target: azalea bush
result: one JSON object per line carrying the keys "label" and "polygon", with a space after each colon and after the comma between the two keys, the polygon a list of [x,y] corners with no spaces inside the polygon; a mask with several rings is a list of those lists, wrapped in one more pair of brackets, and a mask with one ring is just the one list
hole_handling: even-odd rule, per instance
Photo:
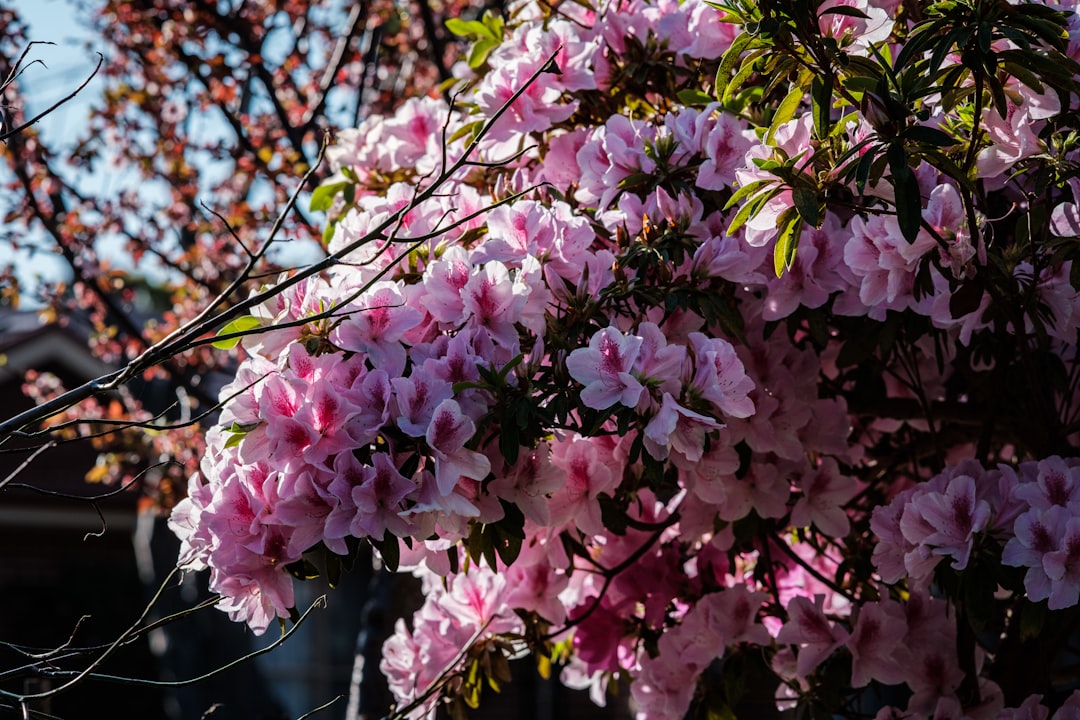
{"label": "azalea bush", "polygon": [[472,45],[439,95],[424,95],[339,135],[328,153],[333,175],[312,195],[312,210],[327,212],[325,261],[269,284],[242,305],[217,342],[245,353],[186,499],[171,514],[184,569],[207,570],[221,609],[258,632],[295,618],[294,582],[320,573],[335,579],[362,543],[374,545],[386,566],[420,576],[427,601],[386,643],[381,666],[397,699],[396,717],[428,717],[445,703],[456,717],[510,678],[508,660],[525,655],[602,704],[612,686],[627,687],[639,718],[722,718],[761,713],[762,702],[800,717],[1071,718],[1080,716],[1076,660],[1080,589],[1080,265],[1076,115],[1080,21],[1069,6],[977,0],[783,0],[718,2],[521,3],[446,27]]}

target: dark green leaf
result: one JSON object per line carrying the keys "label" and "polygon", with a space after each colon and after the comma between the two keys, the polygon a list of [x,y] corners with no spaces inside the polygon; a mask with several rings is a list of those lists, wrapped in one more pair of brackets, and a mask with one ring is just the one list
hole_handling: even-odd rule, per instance
{"label": "dark green leaf", "polygon": [[726,86],[723,94],[721,98],[722,102],[726,104],[730,102],[733,94],[740,86],[756,72],[753,62],[749,62],[749,57],[739,69],[735,76]]}
{"label": "dark green leaf", "polygon": [[922,205],[920,191],[916,176],[908,164],[906,154],[902,142],[896,141],[888,146],[887,155],[895,193],[897,219],[902,233],[907,242],[912,243],[916,240],[920,230],[922,218]]}
{"label": "dark green leaf", "polygon": [[518,557],[521,550],[523,539],[514,535],[505,532],[500,529],[497,533],[497,540],[495,548],[499,557],[505,566],[509,567]]}
{"label": "dark green leaf", "polygon": [[335,588],[339,585],[342,572],[342,562],[341,557],[326,549],[324,557],[327,581],[330,588]]}
{"label": "dark green leaf", "polygon": [[812,110],[815,135],[819,140],[828,137],[831,127],[832,96],[833,86],[833,76],[828,73],[815,76],[811,84],[811,90]]}
{"label": "dark green leaf", "polygon": [[398,538],[387,531],[384,536],[383,540],[377,543],[372,543],[381,556],[384,566],[391,572],[396,572],[400,563],[400,548]]}
{"label": "dark green leaf", "polygon": [[837,367],[844,368],[856,366],[861,364],[872,356],[878,344],[880,328],[872,325],[867,331],[858,333],[849,338],[840,349],[836,361]]}
{"label": "dark green leaf", "polygon": [[966,282],[955,291],[950,298],[949,305],[950,314],[953,319],[958,319],[975,311],[980,305],[984,292],[982,283],[976,278]]}
{"label": "dark green leaf", "polygon": [[1041,637],[1048,613],[1048,605],[1046,601],[1034,603],[1025,600],[1020,615],[1020,640],[1025,641]]}
{"label": "dark green leaf", "polygon": [[1006,73],[1014,77],[1020,82],[1037,93],[1041,94],[1045,91],[1044,86],[1037,76],[1025,67],[1015,62],[1007,61],[1003,63],[1003,68]]}
{"label": "dark green leaf", "polygon": [[822,220],[820,212],[819,201],[816,192],[812,189],[804,185],[798,185],[792,189],[792,193],[793,203],[799,215],[804,222],[816,228],[819,228]]}
{"label": "dark green leaf", "polygon": [[494,572],[498,572],[498,557],[494,535],[493,533],[484,533],[482,537],[482,542],[481,544],[483,556],[489,567]]}
{"label": "dark green leaf", "polygon": [[309,580],[318,578],[320,574],[318,568],[310,561],[305,558],[300,559],[285,566],[285,569],[294,577],[301,580]]}
{"label": "dark green leaf", "polygon": [[922,125],[915,125],[908,128],[904,133],[904,137],[913,141],[924,143],[941,147],[947,147],[957,144],[957,140],[941,130],[933,127]]}
{"label": "dark green leaf", "polygon": [[870,148],[861,157],[855,171],[855,184],[860,196],[864,195],[865,189],[874,161],[877,156],[878,148]]}
{"label": "dark green leaf", "polygon": [[856,8],[848,6],[834,6],[820,13],[819,17],[824,17],[830,15],[839,15],[864,19],[869,19],[869,16]]}

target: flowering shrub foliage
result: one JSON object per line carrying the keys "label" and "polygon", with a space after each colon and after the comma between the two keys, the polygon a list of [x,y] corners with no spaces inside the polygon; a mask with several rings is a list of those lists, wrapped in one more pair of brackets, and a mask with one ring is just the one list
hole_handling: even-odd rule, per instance
{"label": "flowering shrub foliage", "polygon": [[410,569],[424,580],[427,603],[387,642],[382,665],[404,716],[427,717],[444,700],[459,714],[509,677],[507,659],[531,651],[544,673],[558,660],[564,684],[588,688],[600,704],[612,679],[627,680],[640,718],[734,717],[768,687],[769,701],[813,717],[1075,718],[1080,706],[1069,655],[1080,615],[1080,374],[1075,110],[1080,22],[1070,8],[967,0],[721,3],[615,0],[606,3],[516,4],[506,14],[447,25],[475,45],[455,71],[454,104],[423,96],[340,135],[330,157],[336,174],[313,194],[312,207],[329,211],[327,270],[294,282],[224,331],[242,337],[248,356],[222,395],[225,411],[171,526],[183,540],[182,567],[208,570],[222,609],[259,632],[293,612],[293,578],[337,572],[360,540],[373,543],[388,566]]}

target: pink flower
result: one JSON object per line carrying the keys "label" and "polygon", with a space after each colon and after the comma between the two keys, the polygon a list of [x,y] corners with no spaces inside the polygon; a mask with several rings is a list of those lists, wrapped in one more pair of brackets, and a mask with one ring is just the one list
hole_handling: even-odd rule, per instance
{"label": "pink flower", "polygon": [[[703,140],[701,151],[705,157],[699,169],[696,183],[698,187],[709,190],[722,190],[726,188],[733,188],[736,184],[735,168],[738,168],[753,142],[753,135],[746,132],[745,126],[732,114],[720,110],[709,116],[713,121]],[[711,11],[717,15],[721,13]]]}
{"label": "pink flower", "polygon": [[655,323],[645,322],[639,325],[637,332],[642,341],[634,366],[634,374],[650,387],[663,392],[678,395],[681,390],[680,379],[687,356],[686,348],[680,345],[668,344],[668,340],[663,331]]}
{"label": "pink flower", "polygon": [[491,482],[490,491],[499,497],[517,506],[528,519],[542,526],[550,525],[550,514],[548,496],[562,488],[566,482],[566,475],[551,464],[549,443],[541,443],[538,447],[530,452],[523,452],[518,461],[512,468],[506,468]]}
{"label": "pink flower", "polygon": [[939,641],[925,646],[913,648],[912,657],[905,665],[905,680],[913,692],[908,704],[908,711],[930,713],[942,698],[954,698],[964,676],[956,657],[955,644]]}
{"label": "pink flower", "polygon": [[895,215],[869,217],[866,221],[857,216],[851,220],[851,236],[844,248],[844,260],[859,286],[859,299],[872,319],[883,320],[887,309],[905,310],[915,301],[912,292],[918,263],[922,256],[936,247],[936,241],[927,233],[921,232],[914,243],[908,243],[901,233]]}
{"label": "pink flower", "polygon": [[533,82],[527,85],[529,78],[540,66],[539,51],[527,55],[523,53],[516,54],[498,65],[482,79],[474,94],[475,103],[489,118],[511,99],[518,90],[526,88],[509,109],[496,123],[487,139],[494,143],[490,153],[495,157],[515,152],[525,134],[544,131],[572,115],[579,102],[575,100],[560,103],[563,93],[556,85],[554,73],[543,73]]}
{"label": "pink flower", "polygon": [[847,535],[850,525],[842,506],[852,498],[858,490],[855,479],[841,474],[834,458],[824,458],[818,468],[802,475],[800,481],[803,494],[792,510],[791,523],[797,526],[805,526],[811,523],[824,533],[833,537],[843,537]]}
{"label": "pink flower", "polygon": [[804,228],[793,266],[782,277],[776,278],[772,270],[772,257],[765,259],[769,281],[768,293],[762,315],[768,321],[781,319],[790,315],[799,307],[816,308],[824,305],[832,293],[849,288],[840,269],[844,261],[841,243],[836,241],[846,233],[835,215],[827,214],[820,230],[810,227]]}
{"label": "pink flower", "polygon": [[1080,517],[1073,516],[1066,522],[1064,536],[1061,541],[1060,549],[1046,552],[1041,563],[1051,584],[1048,606],[1052,611],[1075,606],[1080,598]]}
{"label": "pink flower", "polygon": [[885,583],[892,584],[896,583],[906,576],[905,555],[913,549],[914,545],[905,538],[900,525],[906,506],[906,501],[913,493],[913,489],[899,495],[886,505],[880,505],[874,509],[871,515],[871,529],[877,541],[872,554],[872,562]]}
{"label": "pink flower", "polygon": [[952,556],[952,568],[959,570],[966,568],[974,540],[974,534],[985,530],[989,522],[991,513],[989,505],[986,501],[975,499],[975,481],[967,475],[952,478],[944,492],[931,491],[913,497],[904,517],[920,517],[931,532],[925,534],[920,530],[916,532],[901,525],[908,540],[933,548],[933,554]]}
{"label": "pink flower", "polygon": [[572,378],[586,386],[581,395],[582,402],[589,407],[600,410],[606,409],[618,403],[630,407],[635,407],[644,387],[631,373],[642,342],[641,338],[634,335],[624,335],[612,326],[599,331],[592,336],[588,348],[579,348],[570,353],[565,364]]}
{"label": "pink flower", "polygon": [[559,594],[569,585],[569,577],[564,573],[558,572],[544,561],[529,564],[519,558],[506,572],[508,590],[506,600],[508,606],[534,612],[549,622],[556,625],[565,622],[567,614],[566,606],[559,600]]}
{"label": "pink flower", "polygon": [[556,443],[553,448],[552,463],[566,473],[566,485],[553,493],[550,504],[552,524],[556,526],[571,522],[584,532],[599,534],[604,532],[598,497],[602,493],[609,491],[619,483],[620,476],[603,461],[597,447],[597,441],[574,435],[572,440]]}
{"label": "pink flower", "polygon": [[1008,97],[1006,118],[1002,118],[994,109],[986,109],[982,122],[991,140],[991,146],[980,152],[977,161],[980,176],[991,178],[1007,176],[1012,168],[1020,161],[1043,150],[1044,146],[1036,134],[1041,124],[1036,122],[1053,116],[1061,109],[1056,93],[1049,89],[1040,95],[1025,87],[1022,92],[1012,97],[1024,99],[1019,105]]}
{"label": "pink flower", "polygon": [[452,385],[444,380],[414,371],[409,378],[396,377],[389,381],[395,393],[398,416],[396,422],[399,428],[408,435],[420,438],[426,434],[436,407],[442,402],[452,397]]}
{"label": "pink flower", "polygon": [[493,261],[474,269],[461,291],[463,310],[471,326],[485,328],[498,343],[505,347],[516,347],[518,334],[515,323],[521,320],[529,292],[528,288],[512,279],[506,266],[502,262]]}
{"label": "pink flower", "polygon": [[[615,607],[605,600],[592,596],[583,598],[580,604],[569,612],[570,620],[575,620],[589,611],[589,615],[576,626],[572,641],[575,654],[586,666],[588,673],[598,670],[609,671],[616,671],[620,670],[619,653],[620,643],[629,629],[627,618],[632,607]],[[599,603],[599,607],[590,610],[594,603]]]}
{"label": "pink flower", "polygon": [[786,608],[789,618],[777,635],[777,642],[798,645],[797,673],[800,678],[804,678],[811,674],[826,658],[847,641],[848,635],[846,630],[830,622],[822,610],[824,595],[816,595],[813,601],[803,596],[793,597]]}
{"label": "pink flower", "polygon": [[897,657],[897,650],[903,647],[902,641],[907,631],[904,609],[896,602],[883,601],[861,605],[854,628],[847,644],[852,656],[852,687],[863,687],[873,679],[889,685],[901,682],[905,679],[904,656]]}
{"label": "pink flower", "polygon": [[357,510],[350,527],[351,534],[355,537],[369,536],[381,540],[387,532],[399,537],[408,536],[412,528],[400,515],[402,501],[417,489],[416,483],[400,474],[387,453],[375,453],[372,457],[373,467],[365,467],[362,472],[362,484],[352,487],[351,500]]}
{"label": "pink flower", "polygon": [[1003,564],[1011,566],[1023,566],[1028,568],[1025,578],[1025,589],[1030,599],[1035,602],[1049,598],[1053,588],[1053,583],[1046,569],[1044,559],[1048,554],[1060,551],[1060,539],[1065,533],[1067,524],[1071,519],[1071,514],[1065,508],[1056,505],[1044,510],[1034,508],[1017,518],[1014,527],[1015,536],[1008,541],[1003,551],[1002,558]]}
{"label": "pink flower", "polygon": [[645,142],[655,139],[655,129],[644,123],[635,121],[621,114],[615,114],[608,119],[603,126],[594,129],[591,137],[584,142],[577,155],[577,163],[581,171],[575,196],[580,202],[595,206],[600,209],[607,209],[620,192],[618,185],[620,181],[637,172],[651,173],[656,168],[655,162],[645,154]]}
{"label": "pink flower", "polygon": [[756,621],[758,611],[768,599],[767,593],[751,591],[743,585],[736,585],[722,591],[708,594],[698,601],[683,620],[682,629],[691,631],[697,643],[712,649],[714,656],[719,656],[718,648],[743,643],[766,645],[770,644],[770,637],[764,626]]}
{"label": "pink flower", "polygon": [[272,622],[279,617],[285,618],[289,616],[288,609],[294,606],[292,578],[280,568],[262,562],[261,558],[256,557],[249,572],[245,574],[234,568],[227,572],[212,569],[209,587],[211,591],[219,594],[223,597],[217,604],[217,608],[227,613],[233,622],[245,622],[257,636],[263,634]]}
{"label": "pink flower", "polygon": [[331,334],[331,340],[342,349],[366,353],[371,359],[373,365],[384,370],[391,375],[400,375],[405,369],[405,349],[401,342],[405,333],[420,323],[424,317],[420,311],[406,305],[400,282],[379,281],[344,309],[348,314]]}
{"label": "pink flower", "polygon": [[695,370],[692,382],[692,388],[727,416],[737,418],[747,418],[755,412],[755,405],[748,395],[754,388],[754,382],[747,375],[744,367],[731,343],[719,338],[712,338],[696,332],[689,335],[691,352],[694,358]]}
{"label": "pink flower", "polygon": [[458,246],[450,246],[444,253],[441,258],[427,265],[422,278],[424,290],[419,299],[419,303],[439,322],[448,323],[458,322],[463,316],[464,304],[461,293],[469,279],[472,269],[468,251]]}
{"label": "pink flower", "polygon": [[[869,46],[885,41],[891,34],[894,22],[884,10],[870,5],[866,0],[826,0],[817,9],[819,27],[823,36],[833,38],[849,53],[866,55]],[[850,8],[861,13],[864,17],[835,13],[825,12],[836,7]]]}
{"label": "pink flower", "polygon": [[[273,509],[266,521],[286,526],[291,530],[288,541],[288,554],[298,556],[324,539],[324,530],[326,519],[339,501],[326,489],[334,477],[328,473],[309,468],[301,472],[284,475],[276,485],[271,485],[274,494]],[[329,539],[328,543],[334,551],[344,554],[348,551],[344,542]]]}
{"label": "pink flower", "polygon": [[1015,490],[1016,497],[1027,502],[1034,508],[1045,509],[1055,505],[1065,507],[1075,503],[1080,510],[1080,466],[1071,465],[1058,455],[1038,461],[1036,483],[1024,483],[1017,486]]}
{"label": "pink flower", "polygon": [[469,417],[463,414],[457,402],[451,399],[445,399],[435,409],[425,435],[426,440],[434,455],[436,482],[441,495],[450,495],[461,476],[478,481],[485,479],[490,471],[490,461],[482,454],[464,447],[473,437],[476,431],[475,425]]}
{"label": "pink flower", "polygon": [[651,456],[660,460],[667,459],[669,448],[675,451],[679,459],[675,464],[690,466],[700,460],[704,451],[706,434],[724,426],[713,419],[687,409],[674,400],[670,394],[664,393],[660,408],[646,426],[643,434],[645,447]]}

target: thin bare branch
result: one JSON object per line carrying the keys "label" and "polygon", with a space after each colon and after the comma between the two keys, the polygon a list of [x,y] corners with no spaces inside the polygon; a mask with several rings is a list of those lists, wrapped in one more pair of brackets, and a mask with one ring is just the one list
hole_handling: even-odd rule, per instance
{"label": "thin bare branch", "polygon": [[69,101],[79,94],[90,82],[97,74],[101,67],[104,61],[104,57],[101,53],[97,53],[98,57],[97,65],[87,78],[72,92],[59,100],[40,113],[21,125],[7,132],[0,134],[0,142],[3,142],[33,125],[65,103]]}

